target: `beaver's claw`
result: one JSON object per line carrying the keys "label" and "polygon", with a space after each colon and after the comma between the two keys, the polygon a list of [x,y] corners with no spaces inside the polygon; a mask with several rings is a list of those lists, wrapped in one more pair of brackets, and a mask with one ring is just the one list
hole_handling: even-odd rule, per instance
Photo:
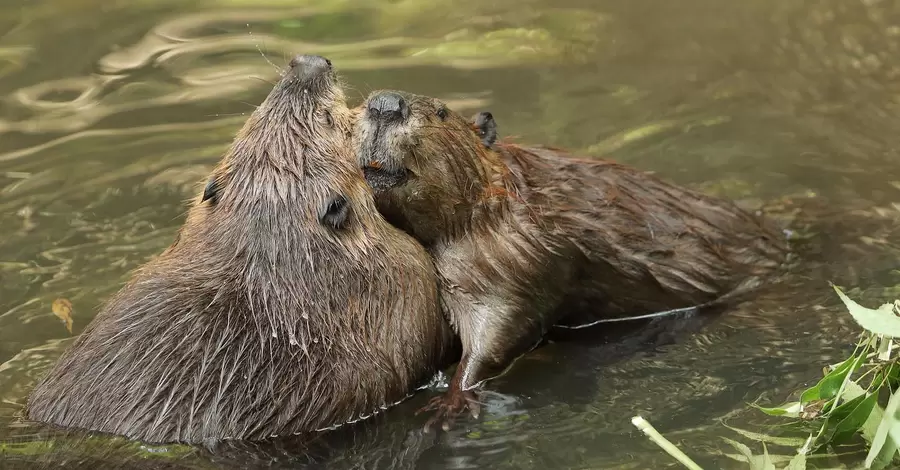
{"label": "beaver's claw", "polygon": [[437,410],[434,414],[426,423],[424,427],[424,432],[430,432],[435,424],[441,422],[441,427],[444,431],[448,431],[457,417],[467,409],[472,417],[477,419],[480,414],[480,404],[477,400],[475,393],[471,391],[465,391],[450,388],[445,394],[431,399],[427,405],[418,410],[416,414],[428,411]]}

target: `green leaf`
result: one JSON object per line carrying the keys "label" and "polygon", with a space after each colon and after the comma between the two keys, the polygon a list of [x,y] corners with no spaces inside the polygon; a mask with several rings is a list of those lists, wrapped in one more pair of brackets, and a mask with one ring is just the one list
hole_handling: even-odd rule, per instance
{"label": "green leaf", "polygon": [[884,411],[877,402],[876,403],[866,421],[860,430],[860,432],[863,437],[869,444],[871,446],[876,435],[878,427],[882,420],[884,415]]}
{"label": "green leaf", "polygon": [[806,454],[801,452],[796,455],[788,464],[783,470],[806,470]]}
{"label": "green leaf", "polygon": [[829,437],[828,441],[838,444],[842,443],[862,429],[871,412],[877,401],[877,395],[873,393],[867,396],[861,395],[853,399],[842,404],[829,413],[828,423],[837,423],[826,433]]}
{"label": "green leaf", "polygon": [[884,304],[877,309],[869,309],[858,304],[845,295],[838,287],[832,284],[832,286],[847,308],[850,314],[859,325],[870,332],[891,337],[900,337],[900,317],[895,315],[893,304]]}
{"label": "green leaf", "polygon": [[737,450],[738,452],[746,458],[748,463],[752,463],[753,459],[753,455],[751,450],[746,445],[730,439],[722,437],[723,441],[724,440]]}
{"label": "green leaf", "polygon": [[891,428],[897,425],[896,413],[900,405],[900,393],[894,393],[889,400],[880,423],[871,442],[871,446],[865,462],[867,468],[873,468],[873,463],[877,460],[884,462],[886,458],[888,462],[893,459],[897,451],[897,442],[893,439],[889,438],[889,432]]}
{"label": "green leaf", "polygon": [[763,442],[763,449],[762,470],[776,470],[774,464],[770,458],[768,453],[766,444]]}
{"label": "green leaf", "polygon": [[797,449],[797,455],[794,456],[787,465],[784,470],[806,470],[807,455],[810,451],[813,444],[814,436],[811,434],[805,441],[803,445]]}
{"label": "green leaf", "polygon": [[865,389],[864,389],[854,381],[850,380],[847,384],[844,390],[841,395],[842,399],[847,401],[852,400],[867,393]]}
{"label": "green leaf", "polygon": [[723,437],[722,439],[729,443],[733,447],[746,459],[750,466],[751,470],[775,470],[774,464],[768,454],[765,444],[763,444],[764,451],[763,455],[758,456],[754,456],[749,447],[739,442]]}
{"label": "green leaf", "polygon": [[878,359],[882,361],[888,361],[893,350],[893,343],[892,338],[887,338],[879,336],[877,337],[879,338],[877,352],[878,350]]}
{"label": "green leaf", "polygon": [[771,416],[783,416],[795,418],[799,417],[799,414],[801,410],[801,402],[790,402],[777,407],[766,408],[753,404],[750,405]]}
{"label": "green leaf", "polygon": [[895,362],[882,368],[878,373],[873,381],[876,386],[881,386],[888,385],[892,390],[897,389],[900,384],[900,364]]}
{"label": "green leaf", "polygon": [[[876,403],[861,431],[863,436],[871,448],[878,428],[884,416],[884,410]],[[897,451],[897,447],[893,441],[889,439],[881,446],[881,450],[872,462],[871,468],[880,470],[890,465],[893,458]]]}
{"label": "green leaf", "polygon": [[854,355],[836,366],[833,370],[826,375],[813,387],[808,389],[801,394],[800,402],[805,404],[815,400],[824,399],[829,400],[835,397],[841,385],[857,361],[857,356]]}

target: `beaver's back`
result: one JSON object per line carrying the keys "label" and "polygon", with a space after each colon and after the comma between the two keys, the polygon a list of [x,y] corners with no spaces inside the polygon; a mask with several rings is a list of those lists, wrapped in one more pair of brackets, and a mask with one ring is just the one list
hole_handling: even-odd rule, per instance
{"label": "beaver's back", "polygon": [[[142,267],[82,333],[28,399],[28,418],[65,427],[108,432],[152,442],[202,442],[207,439],[264,439],[270,436],[307,432],[361,418],[403,399],[448,360],[453,333],[438,311],[432,264],[423,249],[406,235],[382,223],[383,227],[370,231],[369,258],[363,263],[337,251],[320,255],[323,269],[292,269],[292,260],[306,257],[302,250],[289,251],[292,239],[283,238],[286,257],[247,270],[233,251],[207,242],[193,234],[184,235],[166,253]],[[308,289],[325,278],[337,295]]]}
{"label": "beaver's back", "polygon": [[565,308],[577,312],[590,309],[589,317],[631,315],[697,305],[752,288],[784,262],[787,252],[784,236],[764,219],[748,213],[730,202],[674,185],[628,166],[606,161],[575,158],[561,151],[545,148],[527,148],[511,145],[497,146],[518,183],[520,195],[543,226],[575,243],[592,262],[583,272],[584,283],[570,297]]}

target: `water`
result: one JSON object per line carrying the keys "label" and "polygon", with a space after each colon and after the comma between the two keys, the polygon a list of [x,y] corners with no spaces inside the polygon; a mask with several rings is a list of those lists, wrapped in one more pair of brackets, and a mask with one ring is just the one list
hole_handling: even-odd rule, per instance
{"label": "water", "polygon": [[[742,440],[758,453],[762,448],[726,427],[762,430],[771,422],[746,406],[747,402],[780,403],[818,378],[822,367],[847,355],[858,333],[826,283],[860,288],[853,295],[869,306],[899,297],[900,220],[900,121],[900,3],[874,0],[632,1],[538,0],[349,2],[208,0],[204,2],[63,0],[0,1],[0,389],[0,467],[105,468],[504,468],[677,468],[671,459],[632,428],[630,417],[641,414],[706,468],[747,468],[724,454],[736,454],[720,437]],[[73,301],[75,335],[86,326],[100,303],[119,288],[129,271],[170,245],[186,206],[249,112],[268,92],[278,67],[297,52],[320,53],[331,58],[347,84],[354,106],[371,90],[387,86],[440,97],[462,112],[491,109],[504,135],[620,160],[754,207],[765,206],[807,240],[797,246],[800,264],[782,283],[760,292],[757,298],[710,321],[678,320],[583,341],[553,343],[523,358],[509,374],[487,385],[485,417],[434,437],[418,431],[426,418],[413,414],[434,392],[424,392],[379,418],[308,450],[293,442],[211,448],[147,448],[115,438],[56,434],[18,421],[27,392],[72,339],[49,306],[56,297]],[[823,468],[858,465],[862,454],[852,445],[840,457],[818,461]],[[769,451],[789,455],[792,449],[775,447]]]}

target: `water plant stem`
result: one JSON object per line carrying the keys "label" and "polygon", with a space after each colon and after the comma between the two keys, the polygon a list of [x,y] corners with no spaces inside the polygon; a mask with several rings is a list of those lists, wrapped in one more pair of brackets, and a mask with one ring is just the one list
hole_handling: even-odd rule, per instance
{"label": "water plant stem", "polygon": [[693,470],[702,470],[702,468],[681,451],[673,444],[661,435],[650,423],[640,416],[636,416],[632,418],[632,424],[670,455],[677,460],[687,468]]}

